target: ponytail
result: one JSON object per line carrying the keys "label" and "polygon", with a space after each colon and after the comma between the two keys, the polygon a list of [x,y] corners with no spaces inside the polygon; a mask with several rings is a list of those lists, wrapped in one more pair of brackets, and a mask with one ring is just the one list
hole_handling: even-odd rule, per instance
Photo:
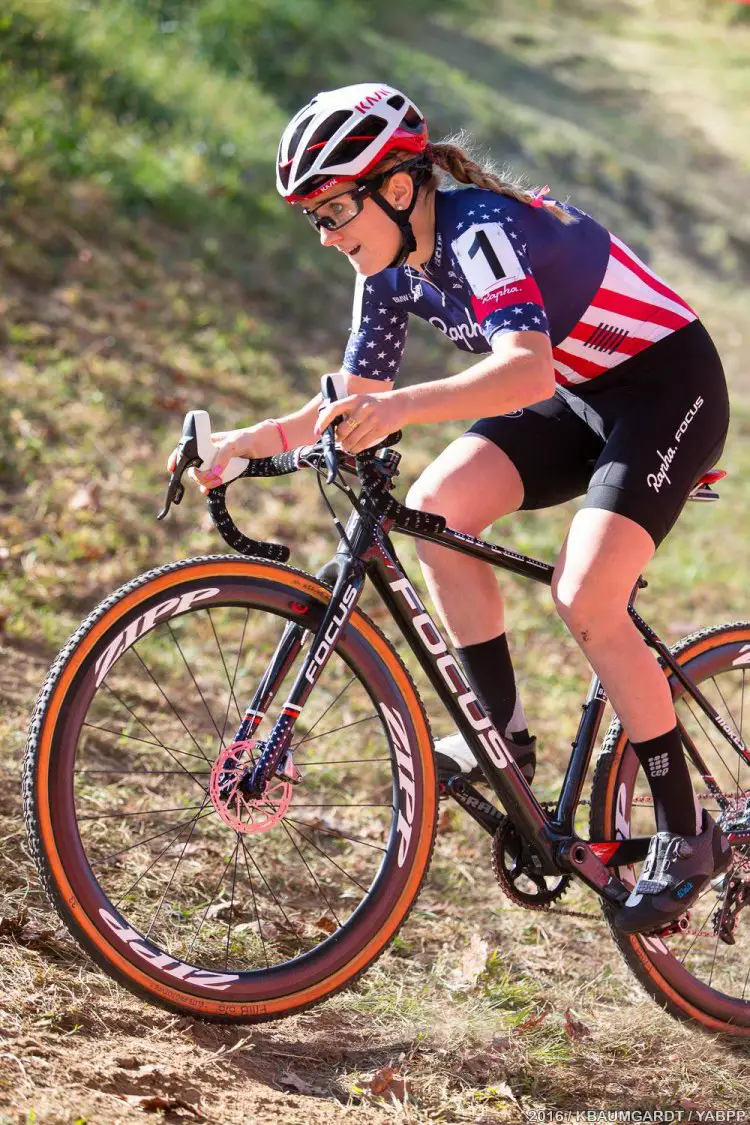
{"label": "ponytail", "polygon": [[[575,217],[553,201],[541,201],[545,191],[536,194],[526,189],[520,182],[503,179],[494,172],[491,166],[483,166],[475,161],[462,145],[467,145],[467,135],[462,132],[441,142],[427,145],[426,155],[433,165],[459,183],[470,184],[513,198],[520,202],[535,207],[544,206],[545,210],[566,225],[576,221]],[[433,190],[441,183],[443,177],[435,174],[427,186]]]}

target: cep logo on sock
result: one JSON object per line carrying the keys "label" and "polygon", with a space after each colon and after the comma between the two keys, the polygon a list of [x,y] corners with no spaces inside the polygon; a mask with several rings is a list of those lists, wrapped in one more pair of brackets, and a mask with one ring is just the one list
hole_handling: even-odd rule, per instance
{"label": "cep logo on sock", "polygon": [[678,899],[682,899],[693,887],[693,882],[689,880],[680,887],[675,893]]}

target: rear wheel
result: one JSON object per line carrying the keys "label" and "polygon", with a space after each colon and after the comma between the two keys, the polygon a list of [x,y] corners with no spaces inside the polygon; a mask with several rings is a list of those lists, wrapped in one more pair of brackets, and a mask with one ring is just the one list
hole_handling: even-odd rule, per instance
{"label": "rear wheel", "polygon": [[[750,766],[723,737],[673,676],[669,677],[677,713],[721,791],[720,800],[691,763],[693,787],[701,803],[733,840],[734,866],[730,874],[705,890],[691,909],[688,931],[667,936],[626,936],[612,925],[613,936],[629,966],[652,997],[676,1017],[697,1022],[706,1029],[750,1036],[750,775]],[[729,728],[748,742],[750,727],[750,623],[737,623],[704,630],[682,640],[672,651]],[[618,720],[609,729],[597,765],[592,789],[591,839],[610,840],[651,835],[655,830],[653,804],[646,778]],[[637,878],[634,868],[620,869],[617,874],[630,886]]]}
{"label": "rear wheel", "polygon": [[249,1021],[279,1018],[323,1000],[353,981],[383,951],[409,913],[429,863],[434,839],[437,793],[430,732],[419,697],[398,656],[367,616],[355,610],[295,727],[294,761],[300,780],[274,779],[260,800],[228,799],[223,783],[235,762],[228,747],[288,622],[299,625],[301,646],[255,739],[268,735],[331,596],[326,586],[291,568],[224,555],[190,560],[150,572],[124,587],[94,611],[59,656],[40,695],[29,736],[24,785],[29,838],[46,890],[70,931],[108,973],[148,999],[178,1011],[211,1019]]}

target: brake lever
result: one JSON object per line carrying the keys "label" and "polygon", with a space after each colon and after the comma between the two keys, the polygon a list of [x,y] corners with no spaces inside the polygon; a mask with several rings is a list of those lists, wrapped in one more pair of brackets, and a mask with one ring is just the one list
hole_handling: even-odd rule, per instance
{"label": "brake lever", "polygon": [[[164,507],[157,516],[157,520],[163,520],[168,513],[172,504],[179,505],[183,498],[185,489],[181,478],[190,466],[201,467],[208,460],[210,445],[210,421],[205,411],[190,411],[185,416],[181,440],[177,448],[178,458],[170,477]],[[208,443],[206,439],[206,429],[208,434]]]}
{"label": "brake lever", "polygon": [[172,504],[179,505],[184,497],[185,489],[181,479],[187,469],[193,466],[199,467],[202,462],[200,458],[190,457],[183,452],[180,456],[171,475],[167,490],[164,506],[157,516],[157,520],[163,520],[168,513]]}
{"label": "brake lever", "polygon": [[[321,440],[327,471],[327,484],[333,484],[338,472],[338,467],[335,443],[335,428],[343,420],[343,416],[339,415],[324,429],[321,435]],[[321,382],[322,402],[319,412],[327,406],[345,395],[345,390],[340,373],[322,375]]]}

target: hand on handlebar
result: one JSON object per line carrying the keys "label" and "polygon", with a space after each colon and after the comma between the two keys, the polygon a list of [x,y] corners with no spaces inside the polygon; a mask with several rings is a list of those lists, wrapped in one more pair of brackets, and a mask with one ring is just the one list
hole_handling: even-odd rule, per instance
{"label": "hand on handlebar", "polygon": [[[278,432],[275,426],[260,423],[255,426],[228,431],[211,432],[211,441],[216,450],[215,456],[210,469],[206,472],[191,467],[186,474],[198,485],[203,495],[222,483],[221,474],[232,458],[239,457],[248,459],[267,457],[279,452],[279,443]],[[178,450],[176,447],[169,455],[167,466],[168,471],[173,472],[177,461]]]}
{"label": "hand on handlebar", "polygon": [[402,428],[404,421],[400,400],[390,391],[371,394],[354,394],[340,399],[321,409],[313,431],[317,437],[337,416],[344,416],[344,420],[337,427],[336,436],[343,450],[351,454],[357,454],[377,444],[390,434]]}

